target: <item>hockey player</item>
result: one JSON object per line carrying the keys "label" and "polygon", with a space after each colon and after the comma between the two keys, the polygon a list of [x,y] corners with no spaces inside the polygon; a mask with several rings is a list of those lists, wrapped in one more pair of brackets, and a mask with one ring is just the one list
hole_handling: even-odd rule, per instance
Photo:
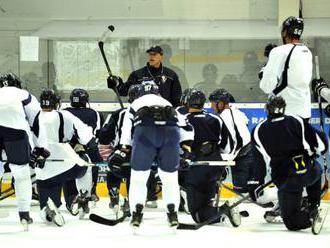
{"label": "hockey player", "polygon": [[[321,167],[313,161],[317,153],[326,153],[328,145],[324,134],[314,129],[300,117],[296,116],[286,116],[285,113],[286,104],[283,98],[271,96],[266,105],[267,115],[267,119],[256,126],[253,131],[252,136],[252,140],[265,164],[270,166],[272,170],[271,175],[273,181],[278,189],[278,197],[281,216],[286,226],[289,230],[298,230],[311,227],[314,234],[319,233],[326,215],[326,209],[319,209],[320,201],[321,179]],[[307,209],[302,209],[302,191],[306,186],[308,202],[309,204]],[[251,194],[251,198],[256,197]]]}
{"label": "hockey player", "polygon": [[[128,109],[124,118],[123,131],[120,141],[121,147],[119,154],[123,157],[131,151],[131,184],[129,194],[129,199],[132,213],[131,224],[135,227],[139,227],[142,220],[144,203],[147,193],[146,182],[149,176],[151,167],[154,160],[157,159],[159,175],[163,184],[162,190],[163,194],[163,200],[167,213],[169,225],[174,228],[178,225],[177,214],[180,196],[179,194],[178,175],[177,171],[179,163],[179,153],[180,145],[186,149],[190,149],[189,145],[183,144],[187,140],[192,140],[193,136],[193,131],[191,126],[184,120],[177,113],[169,102],[158,95],[158,86],[152,81],[148,81],[141,84],[141,97],[135,100]],[[134,134],[131,133],[134,126]]]}
{"label": "hockey player", "polygon": [[241,193],[247,193],[247,183],[249,176],[249,170],[251,163],[254,163],[254,159],[253,155],[252,146],[250,143],[251,139],[251,136],[247,126],[248,124],[248,119],[245,114],[238,109],[233,106],[228,105],[231,103],[232,96],[229,92],[224,89],[218,89],[210,93],[209,100],[214,111],[220,115],[220,117],[225,124],[234,140],[234,147],[233,152],[228,159],[225,158],[226,154],[223,155],[223,158],[227,160],[235,160],[236,164],[231,169],[234,189]]}
{"label": "hockey player", "polygon": [[281,34],[284,45],[273,48],[270,53],[268,62],[263,71],[263,76],[260,82],[260,87],[266,94],[282,96],[287,103],[286,115],[298,115],[306,119],[311,117],[311,97],[309,85],[312,75],[312,55],[309,49],[303,44],[299,42],[304,28],[303,20],[292,16],[283,21]]}
{"label": "hockey player", "polygon": [[[30,171],[28,164],[31,158],[31,147],[33,150],[33,159],[42,162],[49,156],[49,152],[44,148],[47,147],[45,130],[39,119],[41,110],[37,99],[27,91],[21,89],[21,81],[15,74],[5,74],[0,76],[0,155],[4,149],[10,169],[15,180],[14,184],[17,201],[20,220],[26,231],[29,224],[33,222],[29,214],[31,202],[32,194]],[[4,172],[1,168],[0,172]]]}
{"label": "hockey player", "polygon": [[44,122],[47,127],[48,134],[47,141],[52,154],[49,162],[31,164],[36,167],[37,184],[39,195],[41,214],[42,219],[48,222],[52,222],[59,226],[64,225],[64,220],[57,208],[61,205],[61,188],[62,184],[69,180],[76,180],[76,184],[79,194],[73,203],[72,209],[72,213],[76,215],[79,210],[82,214],[89,212],[88,201],[91,193],[92,181],[91,168],[86,166],[87,162],[81,159],[74,151],[69,144],[63,144],[69,142],[75,134],[80,144],[87,145],[93,138],[92,128],[86,125],[76,117],[67,111],[57,111],[59,103],[59,97],[50,89],[46,89],[42,91],[40,98],[40,104],[43,111],[40,117]]}
{"label": "hockey player", "polygon": [[[89,95],[87,91],[83,89],[77,88],[71,91],[70,97],[70,101],[71,107],[65,108],[64,110],[68,111],[74,115],[87,125],[92,127],[94,136],[98,138],[99,133],[100,129],[103,124],[103,118],[101,114],[93,109],[89,105]],[[80,147],[80,152],[86,153],[93,163],[98,163],[103,161],[99,153],[98,148],[96,143],[92,144],[91,143],[91,147],[84,147],[79,144],[77,137],[73,137],[70,143],[71,143],[72,147]],[[71,205],[73,200],[78,193],[75,185],[75,181],[68,181],[64,187],[64,194],[65,192],[67,206]],[[98,177],[98,171],[99,167],[95,166],[92,168],[93,180],[93,186],[91,194],[91,201],[98,201],[99,199],[96,193],[96,189]]]}
{"label": "hockey player", "polygon": [[[112,154],[108,159],[110,171],[107,174],[107,185],[109,193],[110,198],[110,202],[109,207],[117,211],[119,206],[119,191],[120,185],[123,179],[126,179],[126,183],[127,193],[129,190],[130,178],[130,174],[131,170],[130,166],[122,166],[123,163],[129,163],[129,157],[123,160],[116,160],[115,154]],[[121,149],[119,143],[121,137],[122,131],[123,120],[126,112],[126,108],[115,111],[112,114],[108,122],[101,128],[99,138],[99,142],[101,146],[111,146],[115,150]],[[128,95],[128,100],[130,104],[139,96],[139,85],[133,85],[129,88]],[[124,211],[128,211],[126,210],[128,202],[124,202],[126,203],[126,209],[124,205]]]}
{"label": "hockey player", "polygon": [[[206,98],[203,92],[198,90],[192,89],[187,98],[187,105],[189,113],[187,116],[189,123],[193,126],[195,135],[191,148],[191,153],[186,152],[182,156],[193,161],[220,161],[225,153],[230,153],[234,148],[234,143],[230,133],[222,120],[216,115],[204,111],[203,108]],[[218,201],[215,202],[212,200],[215,195],[219,193],[219,186],[217,182],[226,177],[225,167],[216,167],[204,165],[197,165],[190,168],[186,177],[187,197],[189,210],[194,221],[198,223],[203,222],[213,217],[220,211],[228,209],[228,202],[219,207],[217,206]],[[240,225],[240,215],[234,208],[230,211],[225,211],[232,225],[236,227]],[[220,222],[220,218],[212,222],[215,223]]]}

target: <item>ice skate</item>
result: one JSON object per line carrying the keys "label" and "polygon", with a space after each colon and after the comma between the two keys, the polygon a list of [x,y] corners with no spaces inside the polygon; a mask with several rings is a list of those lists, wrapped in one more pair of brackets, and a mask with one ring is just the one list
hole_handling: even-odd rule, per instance
{"label": "ice skate", "polygon": [[178,216],[176,211],[175,210],[175,205],[173,204],[168,204],[167,207],[167,214],[169,227],[174,228],[172,229],[176,229],[178,225]]}
{"label": "ice skate", "polygon": [[134,229],[134,233],[135,235],[138,228],[139,228],[141,223],[142,223],[143,213],[142,214],[143,209],[143,205],[141,204],[137,204],[135,208],[135,211],[133,211],[131,219],[130,224],[133,228]]}
{"label": "ice skate", "polygon": [[24,231],[28,231],[29,229],[29,225],[33,223],[33,219],[30,217],[29,212],[19,212],[20,222],[22,224]]}

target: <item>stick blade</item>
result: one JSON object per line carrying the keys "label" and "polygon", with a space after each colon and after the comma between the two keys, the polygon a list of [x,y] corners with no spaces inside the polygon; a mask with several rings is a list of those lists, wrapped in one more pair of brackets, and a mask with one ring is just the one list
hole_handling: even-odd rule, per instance
{"label": "stick blade", "polygon": [[90,214],[89,218],[90,220],[99,224],[101,224],[110,226],[114,226],[124,221],[127,216],[125,215],[118,219],[117,220],[113,220],[101,217],[101,216],[94,214]]}
{"label": "stick blade", "polygon": [[193,224],[179,223],[179,225],[177,227],[178,230],[198,230],[201,226],[197,224]]}

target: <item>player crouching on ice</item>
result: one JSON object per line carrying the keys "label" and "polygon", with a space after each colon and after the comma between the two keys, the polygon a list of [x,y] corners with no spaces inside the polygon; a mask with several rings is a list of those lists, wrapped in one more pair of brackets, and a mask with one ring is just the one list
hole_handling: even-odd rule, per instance
{"label": "player crouching on ice", "polygon": [[[131,158],[130,162],[131,168],[131,182],[129,192],[129,200],[132,214],[131,223],[132,227],[139,227],[142,221],[144,204],[147,196],[147,190],[146,183],[150,173],[150,169],[154,160],[158,159],[159,175],[163,184],[162,190],[164,206],[166,210],[169,226],[174,227],[178,225],[177,213],[179,205],[180,195],[178,181],[178,174],[180,142],[182,142],[193,139],[193,129],[182,116],[178,114],[167,100],[158,95],[159,91],[158,86],[152,81],[142,82],[140,88],[141,96],[132,103],[125,114],[120,142],[121,146],[121,154],[128,154],[131,149]],[[191,147],[183,145],[188,149]],[[132,136],[133,127],[134,131]]]}
{"label": "player crouching on ice", "polygon": [[93,138],[92,128],[87,126],[81,121],[70,113],[66,111],[57,111],[60,101],[60,99],[53,90],[46,89],[42,91],[40,98],[40,104],[42,109],[41,118],[47,130],[47,141],[51,155],[48,162],[42,163],[35,163],[37,179],[37,189],[38,187],[41,215],[42,219],[48,222],[52,222],[59,226],[63,226],[65,222],[63,217],[58,210],[61,204],[61,190],[62,184],[69,180],[76,180],[76,184],[79,194],[73,203],[72,210],[72,214],[78,214],[78,210],[83,214],[89,212],[88,201],[91,193],[92,183],[92,178],[91,167],[87,167],[87,162],[79,157],[74,151],[69,144],[64,144],[71,140],[74,135],[77,135],[80,144],[87,145]]}
{"label": "player crouching on ice", "polygon": [[[185,151],[183,155],[184,159],[192,160],[188,173],[185,179],[187,190],[187,195],[188,207],[192,217],[196,223],[201,223],[213,219],[209,224],[218,223],[224,219],[218,213],[223,213],[223,216],[227,216],[234,227],[238,227],[241,222],[240,214],[236,207],[231,209],[228,202],[218,207],[219,199],[219,184],[226,176],[225,166],[209,166],[207,161],[223,161],[221,154],[233,152],[234,146],[233,138],[227,127],[221,118],[215,114],[208,113],[202,109],[207,98],[201,90],[192,89],[187,96],[187,104],[188,110],[187,119],[194,129],[194,139],[191,148],[191,152]],[[218,214],[219,218],[214,219]]]}
{"label": "player crouching on ice", "polygon": [[[272,179],[278,190],[278,198],[281,215],[285,225],[290,230],[295,231],[312,227],[312,232],[317,235],[320,232],[327,214],[327,208],[319,208],[321,191],[321,179],[322,169],[315,159],[318,153],[324,154],[327,151],[328,145],[326,137],[324,133],[315,129],[300,117],[296,116],[285,116],[285,110],[286,104],[283,98],[279,96],[271,96],[266,104],[267,119],[256,126],[252,133],[252,141],[258,151],[256,154],[264,161],[264,165],[268,166],[272,169],[271,174]],[[302,206],[302,195],[304,187],[306,187],[308,203],[307,207]],[[251,198],[257,198],[251,194]],[[259,181],[258,176],[255,181]]]}

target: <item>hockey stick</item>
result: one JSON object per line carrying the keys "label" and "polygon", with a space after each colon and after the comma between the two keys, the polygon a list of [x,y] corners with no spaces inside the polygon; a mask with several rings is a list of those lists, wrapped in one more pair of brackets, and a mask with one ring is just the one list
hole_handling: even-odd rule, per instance
{"label": "hockey stick", "polygon": [[231,161],[227,160],[229,161],[191,161],[187,163],[191,166],[204,166],[202,165],[207,166],[234,166],[236,164],[235,161]]}
{"label": "hockey stick", "polygon": [[[112,76],[112,73],[107,59],[105,54],[104,47],[104,43],[106,38],[109,31],[113,32],[115,28],[114,27],[113,25],[109,25],[107,28],[107,30],[102,34],[101,39],[98,43],[99,48],[103,59],[107,69],[109,76]],[[121,108],[124,108],[124,106],[117,89],[116,87],[115,87],[111,89],[113,89],[120,104]]]}
{"label": "hockey stick", "polygon": [[[323,157],[324,165],[324,184],[321,191],[321,199],[326,194],[329,188],[328,173],[328,162],[326,156],[326,154],[325,154],[321,157]],[[322,105],[321,97],[319,94],[318,96],[318,102],[320,117],[320,127],[322,132],[324,132],[323,112]],[[316,79],[320,79],[319,64],[318,56],[315,56],[315,65]]]}
{"label": "hockey stick", "polygon": [[[263,208],[269,208],[274,207],[274,204],[270,202],[271,203],[264,203],[266,204],[259,203],[255,201],[254,201],[250,198],[246,199],[250,202],[255,204]],[[243,194],[228,186],[224,184],[222,184],[223,187],[228,190],[232,192],[241,197],[245,197],[244,194]]]}
{"label": "hockey stick", "polygon": [[123,216],[119,218],[114,220],[115,219],[108,219],[103,217],[99,215],[94,214],[90,214],[89,219],[94,222],[99,224],[111,226],[114,226],[122,222],[128,217],[129,217],[129,214],[124,212],[124,214]]}
{"label": "hockey stick", "polygon": [[[217,184],[218,192],[217,192],[214,202],[214,207],[218,207],[220,199],[220,195],[219,190],[221,193],[221,189],[223,185],[220,179],[219,181],[218,179]],[[249,213],[246,211],[244,210],[239,212],[242,217],[249,217]]]}
{"label": "hockey stick", "polygon": [[[46,159],[46,162],[65,162],[65,160],[61,159]],[[6,160],[2,160],[2,162],[9,162]]]}
{"label": "hockey stick", "polygon": [[[197,230],[206,225],[208,225],[212,223],[222,216],[223,214],[228,215],[230,210],[234,208],[246,200],[249,199],[249,195],[247,195],[242,198],[234,203],[233,205],[229,206],[228,207],[228,208],[218,212],[218,213],[207,220],[203,222],[194,224],[191,224],[179,223],[177,229],[184,230]],[[260,186],[260,190],[261,190],[268,186],[272,183],[272,180]]]}

